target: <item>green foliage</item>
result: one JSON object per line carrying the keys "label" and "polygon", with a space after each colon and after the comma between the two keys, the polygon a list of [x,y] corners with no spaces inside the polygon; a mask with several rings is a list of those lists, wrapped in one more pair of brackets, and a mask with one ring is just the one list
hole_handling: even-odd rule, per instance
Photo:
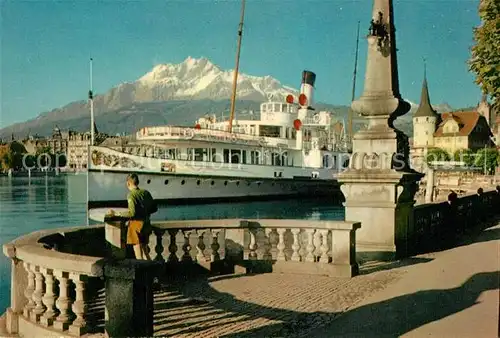
{"label": "green foliage", "polygon": [[477,152],[474,165],[478,167],[485,168],[486,166],[486,171],[490,174],[494,172],[499,163],[499,151],[495,148],[485,148],[487,149],[482,149]]}
{"label": "green foliage", "polygon": [[475,159],[475,155],[473,150],[469,149],[459,149],[454,153],[453,160],[455,161],[459,161],[464,162],[466,166],[470,167],[474,165]]}
{"label": "green foliage", "polygon": [[433,148],[428,151],[426,158],[426,162],[429,164],[434,161],[450,161],[451,158],[449,153],[446,151],[440,148]]}
{"label": "green foliage", "polygon": [[31,168],[36,167],[36,157],[34,155],[30,154],[29,154],[25,156],[24,163],[27,168]]}
{"label": "green foliage", "polygon": [[476,74],[476,83],[481,86],[483,92],[493,98],[493,105],[497,107],[500,106],[500,12],[500,1],[496,0],[482,0],[479,9],[479,15],[481,19],[481,26],[474,28],[474,39],[476,43],[471,49],[471,57],[469,61],[469,69]]}
{"label": "green foliage", "polygon": [[14,168],[14,158],[13,154],[8,151],[4,153],[3,153],[0,159],[0,165],[2,169],[2,170],[6,170]]}
{"label": "green foliage", "polygon": [[23,168],[23,156],[27,152],[24,146],[18,142],[14,141],[7,145],[7,146],[2,152],[0,160],[0,164],[3,170],[13,169],[17,170]]}
{"label": "green foliage", "polygon": [[36,156],[38,156],[42,154],[51,154],[51,148],[48,146],[47,146],[37,149],[36,154]]}
{"label": "green foliage", "polygon": [[52,166],[55,167],[57,166],[59,168],[65,167],[67,164],[67,159],[66,154],[62,153],[58,153],[55,155],[53,155],[53,159]]}

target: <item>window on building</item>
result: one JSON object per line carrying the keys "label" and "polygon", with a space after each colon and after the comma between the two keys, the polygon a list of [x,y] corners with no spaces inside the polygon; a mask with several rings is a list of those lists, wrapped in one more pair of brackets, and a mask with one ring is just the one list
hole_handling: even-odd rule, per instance
{"label": "window on building", "polygon": [[229,163],[229,158],[230,150],[228,149],[224,149],[223,152],[223,162],[225,163]]}

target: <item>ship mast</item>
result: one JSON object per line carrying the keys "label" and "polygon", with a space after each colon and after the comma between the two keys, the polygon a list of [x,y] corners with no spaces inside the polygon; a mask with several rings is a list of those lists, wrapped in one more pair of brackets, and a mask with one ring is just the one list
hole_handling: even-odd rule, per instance
{"label": "ship mast", "polygon": [[[358,21],[356,46],[355,57],[353,76],[352,93],[352,97],[351,102],[353,102],[355,98],[356,77],[357,73],[358,54],[359,46],[359,37],[360,25],[360,21]],[[350,143],[352,143],[353,133],[353,113],[352,108],[349,108],[348,117],[348,136],[350,139]]]}
{"label": "ship mast", "polygon": [[90,58],[90,74],[89,79],[90,83],[90,87],[88,95],[90,108],[91,126],[91,141],[90,145],[93,146],[95,137],[94,132],[94,124],[95,126],[94,117],[93,94],[92,71],[92,64],[93,60],[94,59]]}
{"label": "ship mast", "polygon": [[229,127],[229,132],[232,133],[232,125],[234,117],[235,104],[238,73],[239,67],[239,63],[241,44],[243,28],[244,18],[245,4],[245,0],[242,0],[240,22],[238,30],[237,55],[236,53],[236,64],[234,72],[232,91],[231,104],[230,112]]}

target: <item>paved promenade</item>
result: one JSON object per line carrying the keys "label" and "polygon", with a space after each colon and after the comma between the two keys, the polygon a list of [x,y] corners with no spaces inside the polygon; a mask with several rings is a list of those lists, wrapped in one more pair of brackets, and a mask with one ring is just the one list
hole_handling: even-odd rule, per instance
{"label": "paved promenade", "polygon": [[387,264],[365,264],[362,269],[362,275],[349,280],[315,276],[268,274],[249,276],[230,276],[192,282],[181,282],[156,294],[155,335],[173,337],[349,337],[353,336],[362,337],[498,337],[500,246],[500,226],[496,226],[470,238],[460,246],[444,251],[420,256],[397,263]]}

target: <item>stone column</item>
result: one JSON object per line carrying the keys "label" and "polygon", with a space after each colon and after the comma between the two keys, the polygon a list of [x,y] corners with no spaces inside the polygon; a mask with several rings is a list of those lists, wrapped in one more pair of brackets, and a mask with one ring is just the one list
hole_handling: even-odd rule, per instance
{"label": "stone column", "polygon": [[15,247],[11,243],[3,245],[3,251],[5,255],[11,259],[11,297],[10,306],[6,310],[6,329],[9,334],[18,334],[19,330],[19,317],[23,315],[23,310],[28,301],[25,295],[26,290],[28,287],[28,274],[27,270],[24,266],[22,261],[18,260],[15,253]]}
{"label": "stone column", "polygon": [[418,188],[418,181],[423,176],[409,167],[409,145],[407,136],[395,128],[393,123],[396,118],[407,113],[411,106],[402,99],[399,90],[395,35],[391,0],[374,0],[371,26],[367,37],[368,47],[364,92],[360,98],[352,103],[352,110],[368,119],[368,126],[353,136],[353,151],[348,169],[339,175],[339,181],[346,200],[345,205],[346,220],[361,222],[361,229],[356,233],[357,240],[356,244],[359,259],[392,259],[406,255],[407,241],[412,232],[414,196]]}
{"label": "stone column", "polygon": [[154,304],[152,283],[153,279],[157,274],[163,263],[159,262],[140,260],[126,260],[109,261],[105,264],[104,268],[106,301],[105,299],[105,329],[109,337],[149,337],[153,335],[153,310]]}
{"label": "stone column", "polygon": [[428,167],[427,172],[427,177],[425,195],[425,203],[432,203],[434,199],[434,188],[435,184],[434,175],[434,170]]}

